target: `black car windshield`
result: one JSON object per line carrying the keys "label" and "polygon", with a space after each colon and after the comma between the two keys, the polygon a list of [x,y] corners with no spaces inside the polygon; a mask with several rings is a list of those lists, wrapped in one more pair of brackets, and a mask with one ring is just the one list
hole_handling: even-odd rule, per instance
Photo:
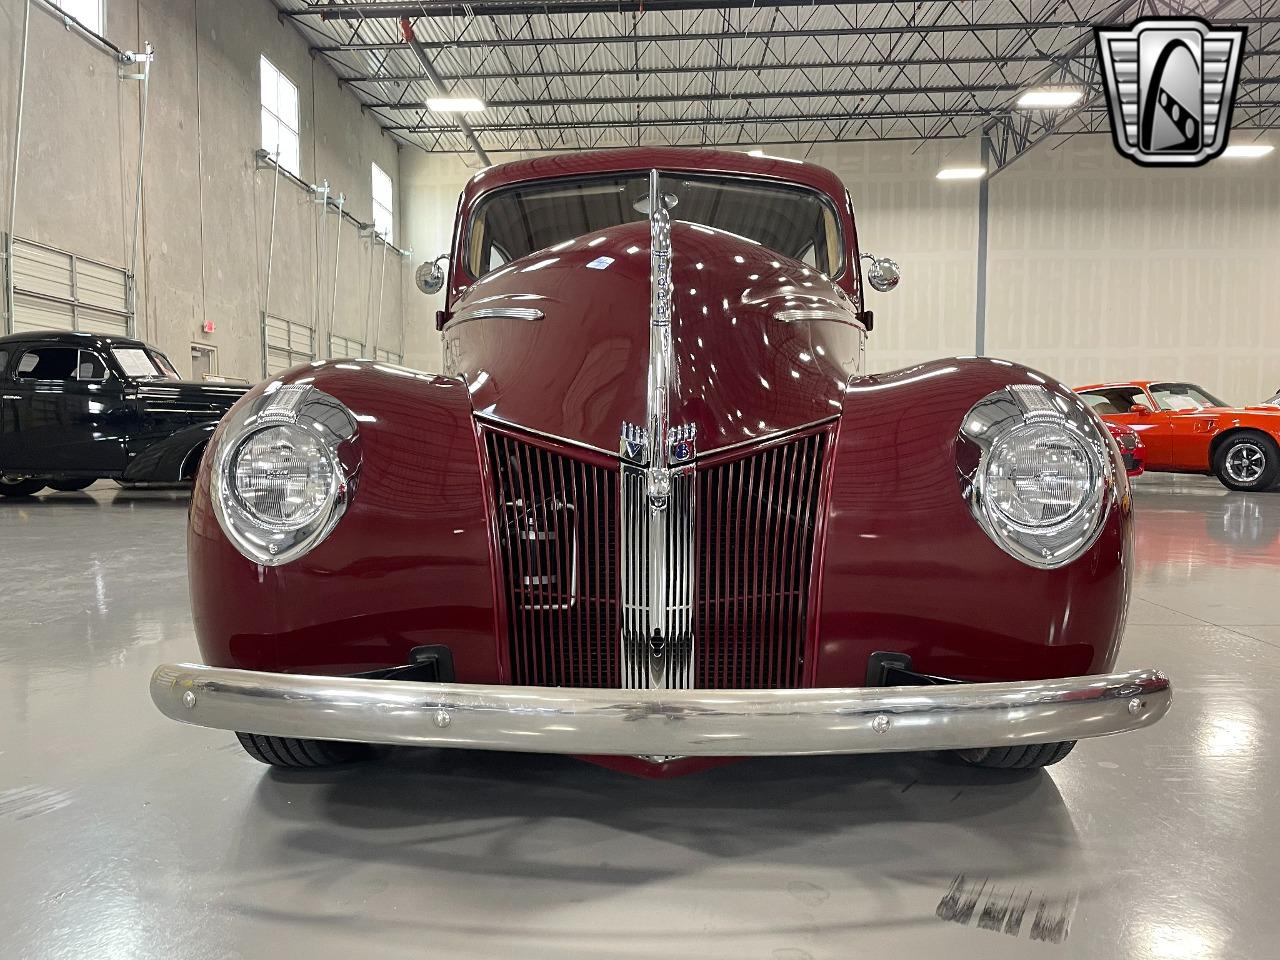
{"label": "black car windshield", "polygon": [[1175,411],[1196,410],[1206,407],[1227,407],[1226,403],[1193,384],[1187,383],[1152,383],[1149,388],[1151,395],[1161,409]]}
{"label": "black car windshield", "polygon": [[179,376],[163,355],[141,347],[112,347],[112,354],[122,370],[127,376],[140,379],[155,379],[178,380]]}
{"label": "black car windshield", "polygon": [[[648,177],[642,174],[624,174],[611,177],[534,183],[500,191],[481,203],[472,219],[466,242],[465,265],[476,279],[510,261],[597,230],[647,219]],[[664,175],[661,181],[662,194],[675,198],[672,218],[722,230],[753,240],[773,251],[801,261],[830,276],[839,275],[844,257],[839,223],[832,205],[821,194],[806,188],[724,177]]]}

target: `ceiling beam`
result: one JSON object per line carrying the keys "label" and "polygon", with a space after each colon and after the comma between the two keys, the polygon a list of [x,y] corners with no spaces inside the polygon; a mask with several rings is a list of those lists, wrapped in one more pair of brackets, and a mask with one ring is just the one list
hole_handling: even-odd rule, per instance
{"label": "ceiling beam", "polygon": [[[1092,30],[1092,21],[1079,19],[1051,21],[929,24],[867,25],[801,30],[780,29],[731,31],[709,31],[642,35],[622,33],[605,35],[547,37],[519,36],[479,39],[457,39],[442,41],[422,41],[423,47],[429,50],[483,49],[523,47],[557,47],[579,45],[645,44],[652,43],[664,45],[685,41],[753,41],[759,39],[811,39],[841,37],[891,36],[925,34],[983,33],[1004,31],[1028,34],[1042,31],[1068,29]],[[315,50],[322,53],[359,52],[375,52],[401,48],[402,44],[385,42],[354,42],[315,46]],[[1247,24],[1255,20],[1243,18],[1232,23]]]}
{"label": "ceiling beam", "polygon": [[[485,105],[490,109],[530,109],[544,107],[642,106],[716,102],[745,103],[758,101],[905,96],[934,96],[1008,93],[1023,90],[1023,83],[956,85],[925,85],[905,87],[886,87],[878,86],[807,90],[695,93],[642,96],[587,96],[568,98],[528,98],[489,100]],[[430,110],[428,103],[423,101],[403,101],[391,102],[369,101],[366,106],[386,110]],[[1280,76],[1249,78],[1240,81],[1242,86],[1260,86],[1280,84]]]}
{"label": "ceiling beam", "polygon": [[[464,3],[447,0],[422,0],[410,2],[371,2],[313,3],[304,9],[283,11],[284,16],[294,18],[317,16],[327,20],[391,19],[426,17],[526,16],[530,14],[646,13],[694,11],[704,12],[711,6],[702,0],[547,0],[520,2],[509,0],[472,0]],[[815,7],[815,0],[718,0],[713,8],[746,9],[801,7]],[[824,5],[866,5],[866,0],[824,0]],[[881,3],[899,2],[897,0],[872,0]]]}

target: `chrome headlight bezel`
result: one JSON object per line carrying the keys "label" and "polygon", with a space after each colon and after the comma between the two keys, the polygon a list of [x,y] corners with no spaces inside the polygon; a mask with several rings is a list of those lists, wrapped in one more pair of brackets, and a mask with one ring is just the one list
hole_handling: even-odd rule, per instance
{"label": "chrome headlight bezel", "polygon": [[[1045,570],[1060,568],[1079,558],[1097,542],[1114,502],[1119,482],[1111,441],[1082,400],[1061,395],[1034,384],[1014,384],[987,395],[966,413],[957,441],[957,464],[962,492],[976,521],[1001,550],[1030,566]],[[1090,487],[1084,498],[1065,517],[1045,525],[1023,525],[1001,511],[987,488],[987,468],[993,456],[1019,429],[1034,425],[1060,431],[1062,438],[1085,452],[1091,472]]]}
{"label": "chrome headlight bezel", "polygon": [[[213,453],[209,488],[215,515],[225,535],[241,554],[253,562],[272,567],[288,563],[310,552],[331,533],[347,509],[358,460],[352,457],[353,445],[347,443],[357,438],[357,422],[349,410],[339,400],[307,384],[284,384],[277,381],[258,397],[228,417]],[[328,462],[331,479],[322,509],[298,523],[259,517],[237,494],[234,473],[239,452],[250,439],[262,431],[281,426],[308,433]]]}

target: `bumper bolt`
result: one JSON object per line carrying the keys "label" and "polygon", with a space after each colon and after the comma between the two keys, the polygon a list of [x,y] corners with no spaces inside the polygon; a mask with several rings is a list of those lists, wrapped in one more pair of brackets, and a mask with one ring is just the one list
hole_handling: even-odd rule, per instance
{"label": "bumper bolt", "polygon": [[437,727],[442,728],[448,727],[451,722],[451,716],[445,709],[441,708],[434,713],[434,722]]}
{"label": "bumper bolt", "polygon": [[192,709],[196,706],[197,700],[195,693],[191,690],[188,690],[183,693],[182,698],[183,705],[188,709]]}
{"label": "bumper bolt", "polygon": [[1135,716],[1139,714],[1143,706],[1143,703],[1140,698],[1135,697],[1130,700],[1127,706],[1129,713]]}
{"label": "bumper bolt", "polygon": [[876,716],[872,721],[871,725],[874,732],[878,734],[882,734],[888,731],[892,725],[892,721],[889,716],[882,714]]}

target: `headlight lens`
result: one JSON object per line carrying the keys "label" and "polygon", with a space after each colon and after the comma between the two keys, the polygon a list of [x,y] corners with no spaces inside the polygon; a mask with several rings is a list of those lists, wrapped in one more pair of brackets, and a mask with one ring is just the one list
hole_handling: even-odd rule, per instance
{"label": "headlight lens", "polygon": [[267,525],[293,529],[307,524],[325,509],[334,493],[335,468],[318,438],[298,426],[284,424],[256,431],[241,443],[231,468],[232,479],[235,495],[248,512]]}
{"label": "headlight lens", "polygon": [[957,443],[957,460],[962,490],[976,521],[1001,549],[1029,565],[1046,569],[1059,567],[1079,557],[1095,543],[1102,530],[1118,480],[1111,447],[1099,424],[1080,399],[1055,393],[1041,386],[1016,384],[986,396],[966,414]]}
{"label": "headlight lens", "polygon": [[1093,461],[1083,443],[1065,431],[1057,421],[1027,423],[1003,433],[988,453],[985,471],[984,485],[992,506],[1010,522],[1025,527],[1048,527],[1060,522],[1077,512],[1088,497],[1095,482]]}
{"label": "headlight lens", "polygon": [[339,400],[307,384],[277,384],[228,416],[220,428],[222,433],[213,452],[210,490],[215,514],[226,536],[245,557],[269,567],[286,563],[307,553],[327,537],[344,513],[358,459],[356,419]]}

